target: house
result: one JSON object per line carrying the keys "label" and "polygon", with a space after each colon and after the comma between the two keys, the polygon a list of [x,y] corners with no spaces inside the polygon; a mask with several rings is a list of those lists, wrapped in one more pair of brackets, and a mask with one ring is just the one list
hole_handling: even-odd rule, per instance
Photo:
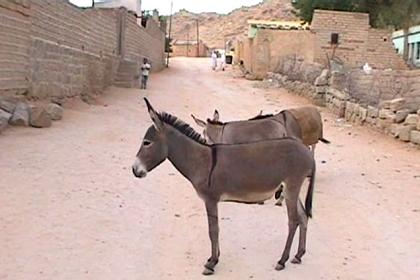
{"label": "house", "polygon": [[[94,3],[95,7],[100,8],[116,8],[123,7],[139,16],[141,16],[142,13],[141,8],[141,0],[94,0]],[[140,26],[141,23],[141,19],[136,20]]]}
{"label": "house", "polygon": [[172,45],[172,56],[197,57],[208,57],[210,54],[210,50],[204,43],[204,42],[200,40],[197,48],[197,42],[195,39],[194,41],[188,40],[175,40]]}
{"label": "house", "polygon": [[[420,25],[409,28],[408,33],[408,53],[409,63],[417,67],[420,67]],[[404,30],[400,30],[393,32],[392,37],[393,42],[396,49],[396,52],[402,56],[404,52]]]}

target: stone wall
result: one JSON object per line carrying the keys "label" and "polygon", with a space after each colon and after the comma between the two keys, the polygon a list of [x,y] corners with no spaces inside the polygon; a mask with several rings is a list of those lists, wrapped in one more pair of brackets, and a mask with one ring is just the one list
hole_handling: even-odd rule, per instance
{"label": "stone wall", "polygon": [[[345,64],[350,67],[361,68],[367,61],[373,68],[384,69],[389,68],[399,70],[408,68],[400,56],[397,55],[393,47],[392,40],[390,39],[391,31],[374,29],[369,26],[369,15],[365,13],[359,13],[319,10],[315,10],[311,26],[311,30],[315,32],[316,41],[315,46],[315,61],[327,65],[327,56],[331,58],[333,55],[338,58]],[[339,36],[338,46],[334,52],[331,44],[331,34],[336,32]]]}
{"label": "stone wall", "polygon": [[0,1],[0,92],[6,92],[12,94],[18,93],[22,94],[25,93],[29,86],[28,75],[29,77],[29,52],[31,43],[30,38],[30,8],[29,1],[10,1]]}
{"label": "stone wall", "polygon": [[[114,9],[81,9],[69,3],[65,0],[9,0],[0,2],[0,95],[21,94],[31,99],[49,99],[61,104],[66,98],[78,96],[89,98],[100,93],[114,82],[121,61],[139,64],[144,56],[151,59],[155,71],[162,69],[164,64],[164,33],[153,20],[149,20],[146,28],[137,25],[135,15],[122,8]],[[133,73],[129,76],[133,77],[138,73]]]}

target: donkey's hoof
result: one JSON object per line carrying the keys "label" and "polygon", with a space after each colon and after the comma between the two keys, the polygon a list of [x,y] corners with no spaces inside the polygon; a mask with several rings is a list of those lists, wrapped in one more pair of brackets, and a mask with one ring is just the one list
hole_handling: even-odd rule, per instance
{"label": "donkey's hoof", "polygon": [[277,263],[276,268],[275,266],[275,270],[280,271],[285,269],[285,265],[283,264]]}
{"label": "donkey's hoof", "polygon": [[296,264],[301,264],[301,259],[297,257],[293,257],[295,258],[291,261],[291,263]]}
{"label": "donkey's hoof", "polygon": [[215,274],[214,273],[214,269],[212,269],[205,267],[205,268],[202,273],[202,274],[206,276],[211,275]]}

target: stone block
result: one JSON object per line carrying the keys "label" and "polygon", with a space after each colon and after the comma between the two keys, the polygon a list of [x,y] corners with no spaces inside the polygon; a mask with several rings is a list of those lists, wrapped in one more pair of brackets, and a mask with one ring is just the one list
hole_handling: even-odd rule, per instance
{"label": "stone block", "polygon": [[367,109],[360,106],[359,107],[359,118],[363,123],[367,118]]}
{"label": "stone block", "polygon": [[410,141],[415,144],[419,144],[420,146],[420,131],[414,130],[412,130],[410,134]]}
{"label": "stone block", "polygon": [[47,112],[44,107],[40,106],[32,106],[30,110],[30,125],[34,127],[39,128],[50,127],[52,123],[50,116]]}
{"label": "stone block", "polygon": [[388,119],[377,119],[376,126],[380,129],[385,131],[389,131],[390,129],[390,127],[393,123],[393,121]]}
{"label": "stone block", "polygon": [[405,118],[405,122],[404,123],[408,125],[417,125],[417,122],[418,124],[420,118],[419,115],[415,114],[407,114],[409,115]]}
{"label": "stone block", "polygon": [[379,118],[382,119],[390,120],[394,121],[395,119],[395,112],[394,114],[391,110],[387,109],[381,109],[379,112]]}
{"label": "stone block", "polygon": [[379,109],[376,109],[378,108],[372,106],[368,106],[367,111],[367,116],[370,118],[378,118],[379,114]]}
{"label": "stone block", "polygon": [[16,107],[9,121],[9,124],[16,126],[28,126],[29,124],[29,107],[26,103],[20,102],[16,105]]}
{"label": "stone block", "polygon": [[59,105],[54,103],[50,103],[46,108],[47,113],[50,115],[51,120],[61,120],[63,116],[64,108]]}
{"label": "stone block", "polygon": [[322,69],[321,75],[318,77],[316,79],[314,84],[316,85],[314,86],[324,86],[328,85],[329,71],[328,69],[324,69],[323,71]]}
{"label": "stone block", "polygon": [[366,120],[367,123],[372,125],[376,125],[378,118],[367,117]]}
{"label": "stone block", "polygon": [[410,140],[411,131],[415,129],[415,126],[411,125],[404,125],[399,128],[397,132],[397,137],[398,135],[399,139],[405,142],[409,142]]}
{"label": "stone block", "polygon": [[379,105],[379,108],[382,109],[390,109],[391,104],[391,100],[387,100],[385,101],[381,101]]}
{"label": "stone block", "polygon": [[389,109],[394,112],[404,109],[404,108],[406,104],[406,99],[402,98],[398,98],[390,101],[390,104]]}
{"label": "stone block", "polygon": [[405,110],[400,110],[396,112],[395,118],[395,122],[398,123],[402,123],[406,118],[410,112],[408,109],[403,109]]}
{"label": "stone block", "polygon": [[0,133],[5,130],[8,125],[8,122],[12,115],[9,113],[1,109],[0,110]]}
{"label": "stone block", "polygon": [[3,99],[0,99],[0,109],[1,109],[11,114],[12,114],[16,106],[17,101],[16,103],[14,100],[4,98],[5,99],[1,98]]}

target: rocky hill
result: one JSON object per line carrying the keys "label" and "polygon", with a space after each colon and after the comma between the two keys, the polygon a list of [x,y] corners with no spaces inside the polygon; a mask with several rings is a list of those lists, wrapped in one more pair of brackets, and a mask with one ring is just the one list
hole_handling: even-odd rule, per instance
{"label": "rocky hill", "polygon": [[264,20],[297,20],[292,12],[293,8],[290,0],[265,0],[258,4],[253,6],[240,8],[233,11],[228,14],[206,13],[196,14],[183,10],[173,15],[172,30],[172,38],[180,40],[196,40],[197,34],[197,19],[199,24],[199,33],[200,39],[204,41],[210,48],[223,48],[225,40],[225,38],[233,39],[247,34],[248,26],[247,21],[251,19]]}

